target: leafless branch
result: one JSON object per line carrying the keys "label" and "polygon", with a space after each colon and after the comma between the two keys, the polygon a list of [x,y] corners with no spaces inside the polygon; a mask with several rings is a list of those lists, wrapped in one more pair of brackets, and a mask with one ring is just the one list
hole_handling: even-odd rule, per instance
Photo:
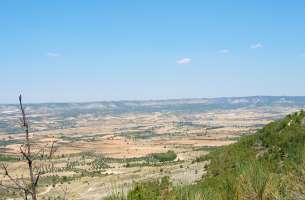
{"label": "leafless branch", "polygon": [[38,168],[38,173],[34,174],[36,167],[33,163],[35,159],[40,157],[43,158],[47,157],[46,161],[50,161],[56,151],[55,140],[52,141],[51,145],[47,144],[36,151],[32,152],[33,144],[30,139],[29,132],[29,125],[28,121],[22,101],[22,97],[20,94],[19,99],[19,103],[21,114],[20,122],[21,120],[21,126],[24,130],[25,134],[25,139],[24,144],[19,147],[19,152],[25,159],[27,164],[27,168],[29,173],[29,178],[24,178],[23,176],[19,177],[14,177],[10,174],[8,169],[8,165],[4,163],[1,163],[0,167],[4,172],[4,176],[8,178],[11,184],[5,184],[2,182],[0,182],[0,187],[9,190],[14,190],[23,191],[24,199],[28,199],[28,195],[31,195],[31,200],[37,200],[37,194],[36,189],[38,185],[41,175],[44,174],[42,169],[44,165],[40,164]]}

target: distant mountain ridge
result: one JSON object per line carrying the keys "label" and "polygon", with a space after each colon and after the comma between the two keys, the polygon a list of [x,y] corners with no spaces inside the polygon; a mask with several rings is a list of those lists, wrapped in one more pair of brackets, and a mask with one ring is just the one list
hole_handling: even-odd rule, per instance
{"label": "distant mountain ridge", "polygon": [[[27,108],[31,110],[52,111],[60,112],[69,110],[71,112],[75,111],[80,112],[108,112],[112,113],[131,112],[181,112],[204,111],[216,109],[233,109],[247,107],[276,106],[286,106],[305,107],[305,96],[251,96],[249,97],[227,97],[215,98],[181,99],[157,100],[131,101],[109,101],[91,102],[69,103],[43,103],[27,104]],[[15,110],[18,105],[10,104],[2,104],[0,107],[0,112],[8,112],[4,110]]]}
{"label": "distant mountain ridge", "polygon": [[[289,103],[287,102],[294,103],[305,103],[305,96],[247,96],[243,97],[226,97],[204,98],[186,98],[168,99],[146,100],[128,100],[106,101],[95,101],[73,102],[55,102],[33,103],[27,103],[32,106],[37,105],[43,106],[48,105],[62,105],[73,104],[77,105],[90,104],[103,104],[107,105],[114,104],[120,104],[133,105],[137,104],[142,105],[165,104],[171,104],[176,103],[174,104],[189,103],[255,103],[259,102],[266,103]],[[0,106],[12,106],[16,104],[0,104]]]}

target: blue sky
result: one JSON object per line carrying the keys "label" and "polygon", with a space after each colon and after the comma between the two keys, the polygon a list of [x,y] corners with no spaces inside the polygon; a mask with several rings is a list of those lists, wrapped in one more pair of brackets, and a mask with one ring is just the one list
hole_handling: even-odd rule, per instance
{"label": "blue sky", "polygon": [[281,0],[277,1],[265,0],[248,1],[240,0],[231,1],[167,0],[129,0],[69,1],[65,0],[27,1],[1,0],[0,8],[0,103],[16,103],[18,93],[23,93],[26,102],[48,102],[151,99],[263,95],[305,95],[305,1],[294,0],[288,1]]}

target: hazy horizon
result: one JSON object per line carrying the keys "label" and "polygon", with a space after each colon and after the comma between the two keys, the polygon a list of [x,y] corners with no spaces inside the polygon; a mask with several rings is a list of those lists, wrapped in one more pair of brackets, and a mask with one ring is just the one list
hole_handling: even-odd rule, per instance
{"label": "hazy horizon", "polygon": [[[22,95],[22,96],[24,100],[25,104],[51,104],[80,103],[91,103],[110,102],[137,102],[156,101],[172,101],[187,100],[191,100],[210,99],[221,99],[240,98],[246,98],[265,97],[272,97],[279,98],[284,97],[291,98],[298,97],[305,98],[305,95],[260,95],[240,96],[229,96],[209,97],[203,97],[177,98],[172,98],[162,99],[158,98],[154,99],[128,99],[108,100],[101,100],[81,101],[37,101],[29,102],[31,101],[26,101],[26,96]],[[4,103],[0,103],[0,105],[15,105],[19,104],[18,99],[18,95],[15,102]]]}

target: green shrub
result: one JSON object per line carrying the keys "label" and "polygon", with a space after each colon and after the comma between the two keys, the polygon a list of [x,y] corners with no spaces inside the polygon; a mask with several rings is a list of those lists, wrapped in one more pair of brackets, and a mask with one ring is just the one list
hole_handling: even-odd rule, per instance
{"label": "green shrub", "polygon": [[169,177],[163,177],[160,181],[156,180],[157,181],[152,181],[141,183],[137,183],[134,187],[128,194],[127,199],[130,200],[150,200],[167,199],[168,194],[169,196],[171,185],[172,187],[170,180],[169,182]]}
{"label": "green shrub", "polygon": [[173,151],[170,150],[165,153],[156,153],[152,154],[152,157],[160,162],[172,161],[176,159],[177,157],[176,153]]}

